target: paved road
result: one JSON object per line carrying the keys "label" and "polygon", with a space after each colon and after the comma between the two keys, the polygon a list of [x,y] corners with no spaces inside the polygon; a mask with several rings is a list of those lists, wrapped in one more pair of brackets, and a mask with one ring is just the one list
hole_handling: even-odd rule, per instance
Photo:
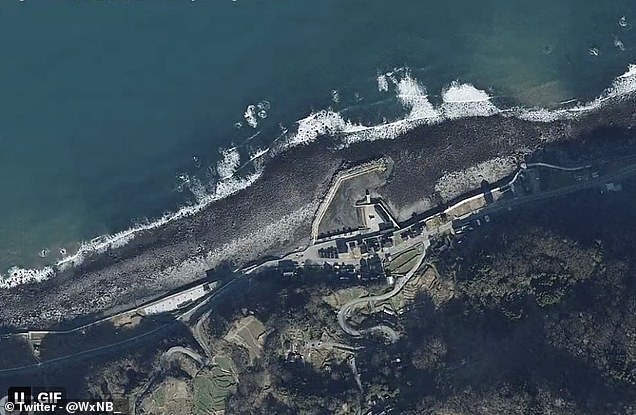
{"label": "paved road", "polygon": [[[0,369],[0,374],[6,374],[62,362],[77,357],[89,355],[130,343],[151,335],[177,322],[188,323],[194,314],[219,294],[223,293],[244,276],[239,276],[224,286],[215,291],[207,298],[191,309],[180,315],[172,322],[134,337],[111,344],[48,360],[44,362],[5,369]],[[599,186],[610,181],[619,180],[636,174],[636,163],[608,174],[563,188],[548,191],[533,195],[498,201],[493,205],[488,206],[479,212],[484,214],[508,208],[520,204],[564,195],[588,188]],[[361,304],[371,301],[382,301],[399,292],[425,258],[423,254],[416,267],[396,282],[396,286],[391,292],[378,296],[359,299],[344,306],[338,314],[339,323],[345,332],[355,336],[360,336],[369,332],[378,331],[383,333],[391,339],[397,339],[397,333],[388,326],[378,326],[363,330],[357,330],[347,324],[346,318],[352,310]],[[64,331],[55,331],[59,334],[71,333],[91,326],[112,318],[110,316],[77,328]],[[565,168],[544,163],[534,163],[529,166],[542,164],[547,167],[570,171],[583,169],[588,166]],[[278,260],[274,260],[249,269],[244,273],[249,274],[266,265],[277,265]],[[14,336],[22,336],[26,333],[13,333],[0,336],[0,338],[8,338]],[[423,233],[421,238],[427,243],[429,234]],[[343,260],[333,260],[338,263]],[[321,247],[318,243],[315,248]]]}
{"label": "paved road", "polygon": [[12,368],[0,369],[0,375],[9,374],[32,369],[49,366],[67,361],[75,358],[89,356],[137,341],[157,333],[173,325],[179,324],[180,322],[187,323],[195,312],[221,294],[237,282],[243,278],[243,276],[239,276],[222,287],[210,294],[210,296],[191,309],[178,316],[175,320],[149,331],[127,339],[106,345],[86,350],[69,355],[58,357],[34,364],[30,364]]}
{"label": "paved road", "polygon": [[351,326],[347,320],[351,312],[363,305],[369,304],[373,304],[384,301],[399,293],[406,284],[413,276],[423,263],[426,256],[426,250],[430,244],[425,243],[423,252],[414,266],[402,277],[398,278],[394,287],[391,291],[383,294],[355,299],[344,305],[338,313],[338,322],[343,331],[352,336],[358,337],[375,332],[380,332],[384,334],[394,343],[400,336],[391,327],[384,325],[378,325],[370,328],[359,330]]}
{"label": "paved road", "polygon": [[[482,212],[487,213],[518,204],[567,194],[591,187],[595,187],[609,181],[633,175],[636,171],[636,165],[632,165],[617,171],[618,172],[608,174],[563,188],[508,200],[499,200],[493,205],[488,206],[482,209]],[[319,262],[338,263],[350,263],[357,266],[359,262],[355,260],[334,259],[320,258],[318,254],[318,249],[333,245],[333,241],[329,240],[312,245],[303,251],[295,252],[289,254],[279,259],[272,260],[256,265],[244,270],[248,274],[255,273],[266,267],[276,267],[279,260],[288,259],[302,263],[306,260],[311,260]],[[517,173],[507,184],[502,185],[499,189],[503,189],[515,182],[521,173],[528,168],[533,168],[540,167],[573,172],[587,169],[592,166],[588,165],[573,167],[567,167],[559,166],[547,163],[528,163],[525,169],[521,169]],[[408,245],[401,244],[395,246],[388,251],[392,253],[408,249]],[[457,202],[454,206],[460,205],[471,199],[481,197],[481,195],[477,195]],[[419,240],[411,240],[404,242],[412,244],[419,242]],[[418,222],[422,224],[431,217],[428,217]],[[426,235],[423,234],[421,240],[427,240]],[[632,155],[627,158],[633,158]]]}
{"label": "paved road", "polygon": [[203,366],[205,366],[208,360],[193,350],[182,346],[174,346],[166,351],[161,357],[168,360],[176,353],[183,354],[191,358],[196,361]]}
{"label": "paved road", "polygon": [[210,315],[213,311],[213,308],[202,315],[199,319],[195,325],[191,330],[194,338],[204,351],[206,355],[211,358],[212,354],[208,344],[202,331],[203,324],[207,321]]}
{"label": "paved road", "polygon": [[43,362],[11,368],[0,369],[0,375],[4,374],[13,373],[25,370],[48,366],[82,356],[87,356],[119,346],[134,342],[140,339],[156,333],[177,322],[173,321],[157,328],[134,337],[121,341],[107,345],[83,351],[69,355],[55,358]]}
{"label": "paved road", "polygon": [[131,312],[131,310],[128,310],[117,314],[102,318],[92,322],[76,327],[72,329],[64,330],[33,330],[9,333],[0,335],[0,339],[4,339],[11,338],[19,336],[29,336],[29,332],[41,334],[70,334],[99,324]]}
{"label": "paved road", "polygon": [[310,349],[324,349],[328,350],[333,349],[345,350],[346,351],[353,352],[363,349],[359,346],[353,346],[342,343],[336,342],[328,342],[317,340],[313,340],[305,343],[305,348]]}
{"label": "paved road", "polygon": [[565,167],[541,162],[538,162],[534,163],[526,163],[526,168],[537,167],[544,167],[559,170],[572,172],[573,171],[577,171],[587,169],[592,167],[591,165],[587,165],[576,167]]}
{"label": "paved road", "polygon": [[[41,335],[53,334],[62,335],[75,333],[105,322],[116,319],[119,317],[134,313],[134,312],[139,310],[143,307],[136,307],[111,315],[107,316],[83,325],[71,329],[63,330],[33,330],[9,333],[0,335],[0,339],[4,339],[19,336],[27,336],[31,333],[35,333]],[[166,301],[168,301],[182,293],[191,290],[196,287],[188,288],[161,299],[153,301],[145,307],[147,307],[152,304],[157,304]]]}
{"label": "paved road", "polygon": [[[636,165],[631,165],[611,173],[579,183],[568,186],[531,195],[499,201],[482,209],[479,214],[485,214],[513,207],[517,205],[555,197],[562,196],[588,188],[597,187],[610,181],[622,179],[636,174]],[[350,335],[358,337],[371,332],[381,332],[387,335],[391,340],[397,340],[397,333],[390,327],[382,325],[363,330],[358,330],[349,325],[347,318],[353,310],[365,304],[380,302],[392,297],[400,291],[424,261],[425,253],[420,258],[415,266],[403,277],[397,280],[394,289],[385,294],[353,300],[342,307],[338,314],[338,321],[341,328]],[[564,167],[543,163],[531,163],[526,167],[543,167],[567,171],[577,171],[590,168],[589,165],[577,167]],[[431,235],[425,232],[420,237],[426,244]],[[515,181],[516,175],[511,182]]]}
{"label": "paved road", "polygon": [[598,187],[608,182],[625,178],[636,174],[636,165],[631,165],[611,173],[568,186],[535,194],[497,201],[496,203],[485,207],[479,212],[484,214],[509,208],[517,205],[531,202],[565,195],[589,188]]}

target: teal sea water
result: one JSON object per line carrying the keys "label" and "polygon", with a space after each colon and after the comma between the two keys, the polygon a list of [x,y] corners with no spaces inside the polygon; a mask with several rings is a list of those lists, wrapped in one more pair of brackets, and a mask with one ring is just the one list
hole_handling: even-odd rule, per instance
{"label": "teal sea water", "polygon": [[[188,183],[210,190],[225,170],[216,168],[223,150],[239,144],[242,160],[271,143],[285,128],[314,111],[330,107],[349,117],[371,123],[399,115],[400,106],[392,91],[378,91],[377,74],[407,67],[434,99],[453,80],[469,83],[510,105],[557,107],[563,101],[595,98],[636,60],[636,14],[632,0],[602,2],[591,0],[480,1],[460,0],[446,2],[342,0],[305,1],[301,0],[144,0],[24,0],[4,0],[0,8],[0,274],[13,266],[26,267],[41,266],[61,257],[60,248],[72,252],[82,240],[128,228],[142,218],[156,218],[196,199]],[[254,106],[253,116],[243,117],[250,104]],[[38,257],[42,249],[50,250],[46,259]]]}

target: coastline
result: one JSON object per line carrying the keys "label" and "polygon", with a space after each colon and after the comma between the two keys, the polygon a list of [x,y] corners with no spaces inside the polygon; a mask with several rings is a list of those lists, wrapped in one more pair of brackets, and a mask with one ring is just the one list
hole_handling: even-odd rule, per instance
{"label": "coastline", "polygon": [[266,156],[264,170],[252,185],[226,198],[211,203],[200,212],[168,222],[155,229],[141,231],[128,243],[99,254],[91,254],[78,266],[60,270],[53,278],[0,291],[0,300],[5,306],[0,313],[0,327],[34,328],[51,327],[85,314],[103,314],[142,302],[202,277],[206,270],[227,263],[239,266],[263,256],[284,253],[309,243],[311,224],[322,198],[327,192],[335,174],[345,165],[355,165],[375,157],[388,157],[395,162],[391,176],[382,189],[383,194],[397,209],[406,209],[426,197],[435,203],[444,201],[435,187],[442,177],[502,157],[520,158],[550,143],[573,141],[601,126],[629,128],[636,125],[633,96],[623,96],[577,118],[550,122],[534,122],[498,114],[485,117],[461,118],[417,127],[397,139],[356,142],[335,151],[341,136],[323,137],[308,144],[293,147],[273,158]]}
{"label": "coastline", "polygon": [[[12,288],[18,285],[38,282],[54,277],[59,270],[79,265],[87,255],[97,255],[126,244],[141,232],[157,229],[172,221],[197,214],[211,203],[231,195],[252,185],[262,174],[263,160],[274,158],[296,146],[309,144],[323,137],[332,137],[334,148],[341,150],[359,142],[368,142],[397,139],[422,126],[440,124],[450,120],[497,115],[525,120],[549,123],[555,121],[574,120],[603,108],[606,104],[618,101],[633,94],[636,90],[636,65],[629,65],[627,71],[614,79],[610,86],[590,101],[582,102],[573,100],[567,101],[561,107],[552,109],[515,107],[501,108],[493,104],[493,97],[469,83],[452,82],[441,90],[442,103],[435,104],[430,101],[426,88],[412,77],[409,68],[399,69],[400,75],[389,73],[377,77],[378,89],[388,91],[389,78],[394,88],[395,98],[409,112],[407,116],[394,121],[368,126],[345,120],[341,113],[329,109],[316,111],[296,122],[292,132],[286,129],[265,149],[249,149],[249,160],[242,163],[239,147],[235,146],[219,150],[223,158],[215,166],[219,178],[210,189],[196,177],[190,178],[187,174],[180,178],[195,197],[195,203],[181,206],[154,219],[146,219],[126,229],[110,234],[104,234],[79,244],[77,250],[69,254],[62,249],[60,258],[56,262],[23,268],[14,266],[8,270],[8,275],[0,275],[0,289]],[[514,157],[498,159],[494,159],[466,170],[453,171],[451,175],[462,175],[476,183],[476,174],[483,170],[488,171],[491,178],[496,180],[496,170],[505,175],[506,163],[508,171],[515,164]],[[408,208],[396,209],[398,216],[430,208],[433,202],[427,198]],[[447,196],[454,191],[439,183],[441,196]],[[457,177],[447,177],[442,181],[453,182]],[[247,142],[262,132],[258,130]]]}

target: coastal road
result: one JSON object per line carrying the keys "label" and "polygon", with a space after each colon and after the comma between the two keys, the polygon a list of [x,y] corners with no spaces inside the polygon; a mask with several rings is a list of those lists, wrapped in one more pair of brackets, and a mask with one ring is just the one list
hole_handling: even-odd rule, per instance
{"label": "coastal road", "polygon": [[[507,200],[502,200],[481,210],[480,214],[486,214],[492,212],[510,208],[517,205],[565,195],[589,188],[599,186],[610,181],[622,179],[636,174],[636,165],[630,165],[614,172],[577,184],[540,193]],[[340,326],[346,333],[356,337],[372,332],[382,332],[393,340],[397,340],[397,333],[390,327],[382,325],[362,330],[355,329],[346,320],[355,309],[367,304],[372,304],[386,300],[397,294],[411,278],[423,262],[425,257],[425,252],[413,268],[403,277],[398,279],[394,288],[390,291],[381,295],[356,299],[344,305],[338,313],[338,321]],[[545,163],[532,163],[527,167],[543,167],[567,171],[577,171],[590,168],[589,165],[571,168],[558,166]],[[428,246],[430,234],[424,233],[421,239],[426,242],[425,250]],[[512,181],[516,180],[517,176]]]}
{"label": "coastal road", "polygon": [[210,315],[214,310],[212,309],[205,313],[199,318],[197,322],[191,330],[194,338],[205,352],[206,356],[211,357],[212,355],[211,351],[202,331],[203,325],[208,319]]}
{"label": "coastal road", "polygon": [[[0,339],[10,338],[20,336],[25,336],[27,337],[34,334],[42,336],[50,334],[62,335],[75,333],[106,322],[128,315],[132,316],[136,314],[143,318],[144,316],[142,312],[140,315],[140,311],[145,308],[163,303],[172,301],[179,296],[190,291],[198,289],[206,284],[214,284],[212,283],[204,283],[196,286],[181,290],[171,295],[153,301],[144,306],[137,307],[104,317],[83,325],[78,326],[74,328],[65,330],[33,330],[9,333],[0,335]],[[195,298],[195,302],[203,297],[199,296]],[[205,304],[207,300],[203,300],[200,306]],[[195,311],[200,307],[198,306],[191,311]],[[175,311],[173,308],[169,312]],[[186,317],[190,314],[186,313]]]}
{"label": "coastal road", "polygon": [[[200,303],[177,317],[175,321],[128,339],[65,356],[54,358],[43,362],[11,368],[0,369],[0,375],[61,363],[74,358],[98,353],[142,339],[178,322],[189,323],[191,318],[203,307],[219,295],[236,285],[240,280],[245,280],[247,276],[241,275],[212,293]],[[619,180],[636,174],[636,163],[602,176],[569,186],[544,192],[537,194],[499,201],[481,210],[479,214],[485,214],[525,203],[564,195],[588,188],[600,186],[610,181]],[[338,313],[338,319],[340,326],[346,333],[358,337],[371,332],[382,332],[391,339],[397,340],[397,333],[388,326],[378,326],[362,330],[358,330],[348,325],[347,318],[353,310],[364,304],[386,300],[399,292],[423,262],[426,254],[422,254],[414,268],[396,281],[396,285],[390,292],[377,296],[368,297],[355,300],[345,305]],[[66,331],[54,332],[58,334],[71,333],[99,323],[114,317],[110,316],[80,327]],[[266,265],[277,265],[278,260],[266,262],[247,270],[245,274],[252,273]],[[26,333],[14,333],[0,336],[1,339],[13,336],[24,336]],[[199,319],[195,329],[200,334],[201,326],[206,319]],[[572,168],[559,168],[562,170],[573,171],[583,169],[587,166]],[[430,233],[422,235],[422,239],[427,245]],[[301,258],[305,258],[300,252],[285,256],[290,259],[292,255],[297,255]],[[560,166],[548,165],[542,167],[557,168]],[[334,262],[342,262],[342,260],[334,260]],[[533,163],[531,167],[540,163]],[[426,219],[419,222],[424,223]],[[315,248],[322,245],[318,244]]]}
{"label": "coastal road", "polygon": [[636,165],[630,165],[611,173],[568,186],[535,194],[497,201],[495,204],[487,206],[480,211],[480,214],[485,214],[505,209],[512,208],[513,206],[566,195],[590,188],[598,187],[608,182],[623,179],[632,176],[636,174]]}
{"label": "coastal road", "polygon": [[88,356],[130,343],[132,343],[143,338],[159,332],[160,331],[176,323],[175,321],[174,321],[134,337],[130,338],[114,343],[86,350],[69,355],[59,357],[47,360],[42,362],[10,368],[0,369],[0,376],[26,370],[49,366],[67,361],[71,359],[84,356]]}
{"label": "coastal road", "polygon": [[244,276],[239,276],[234,279],[210,294],[210,296],[191,309],[185,312],[172,321],[154,329],[130,338],[106,345],[90,349],[64,356],[54,358],[37,363],[24,365],[11,368],[0,369],[0,376],[33,369],[46,367],[66,362],[73,359],[77,358],[90,356],[98,353],[102,353],[115,348],[136,342],[150,336],[179,323],[179,322],[188,323],[194,313],[224,292],[231,286],[235,285],[239,281],[245,280]]}

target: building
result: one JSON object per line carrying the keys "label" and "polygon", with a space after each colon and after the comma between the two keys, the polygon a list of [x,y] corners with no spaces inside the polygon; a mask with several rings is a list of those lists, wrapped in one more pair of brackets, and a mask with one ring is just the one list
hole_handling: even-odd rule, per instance
{"label": "building", "polygon": [[294,261],[290,260],[282,260],[278,262],[278,268],[284,277],[291,277],[295,275],[297,268],[296,264]]}
{"label": "building", "polygon": [[486,202],[486,204],[491,204],[494,202],[494,198],[492,194],[490,183],[486,180],[484,178],[481,183],[481,189],[484,195]]}

